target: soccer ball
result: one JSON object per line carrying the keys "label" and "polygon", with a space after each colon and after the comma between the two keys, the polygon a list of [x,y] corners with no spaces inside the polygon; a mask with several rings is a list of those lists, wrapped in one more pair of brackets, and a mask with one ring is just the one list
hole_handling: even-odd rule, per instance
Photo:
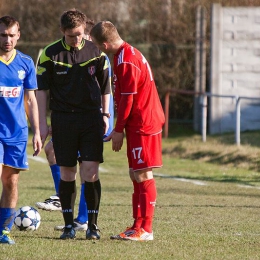
{"label": "soccer ball", "polygon": [[14,225],[21,231],[34,231],[38,229],[40,225],[41,219],[39,212],[34,208],[30,206],[24,206],[20,208],[16,211],[16,212],[14,220]]}

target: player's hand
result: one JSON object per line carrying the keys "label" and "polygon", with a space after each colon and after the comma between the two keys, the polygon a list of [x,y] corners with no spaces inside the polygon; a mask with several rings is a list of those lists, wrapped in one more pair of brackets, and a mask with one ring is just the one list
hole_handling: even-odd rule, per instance
{"label": "player's hand", "polygon": [[104,136],[106,134],[109,128],[109,121],[108,117],[104,116],[103,115],[104,127]]}
{"label": "player's hand", "polygon": [[41,138],[39,134],[34,134],[32,141],[33,145],[33,147],[34,151],[33,156],[37,156],[41,151],[42,147],[42,143]]}
{"label": "player's hand", "polygon": [[49,132],[49,128],[47,124],[42,124],[44,125],[40,125],[40,137],[42,145],[42,149],[44,147],[44,143],[45,143],[47,136],[48,138]]}
{"label": "player's hand", "polygon": [[123,143],[124,133],[120,133],[113,130],[111,134],[112,144],[112,150],[116,152],[120,151],[123,145]]}

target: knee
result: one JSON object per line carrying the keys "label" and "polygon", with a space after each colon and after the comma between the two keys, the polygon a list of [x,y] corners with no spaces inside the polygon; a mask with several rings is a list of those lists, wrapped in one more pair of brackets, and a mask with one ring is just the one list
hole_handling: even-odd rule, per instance
{"label": "knee", "polygon": [[47,159],[50,166],[51,165],[56,164],[56,160],[53,146],[52,142],[49,142],[45,147],[44,149],[46,156]]}
{"label": "knee", "polygon": [[2,180],[3,188],[6,189],[10,190],[17,187],[18,183],[18,180],[19,176],[18,172],[12,173],[8,172],[4,172],[3,170],[2,176]]}

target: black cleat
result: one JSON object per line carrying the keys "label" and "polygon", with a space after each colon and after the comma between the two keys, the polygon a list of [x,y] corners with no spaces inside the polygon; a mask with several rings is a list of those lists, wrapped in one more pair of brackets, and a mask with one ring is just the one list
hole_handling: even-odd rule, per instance
{"label": "black cleat", "polygon": [[66,240],[67,239],[74,239],[76,237],[76,233],[73,227],[65,227],[64,230],[63,234],[60,236],[60,239]]}
{"label": "black cleat", "polygon": [[91,240],[99,240],[100,238],[100,233],[99,235],[100,230],[98,228],[96,224],[93,224],[89,225],[89,226],[86,232],[86,239]]}

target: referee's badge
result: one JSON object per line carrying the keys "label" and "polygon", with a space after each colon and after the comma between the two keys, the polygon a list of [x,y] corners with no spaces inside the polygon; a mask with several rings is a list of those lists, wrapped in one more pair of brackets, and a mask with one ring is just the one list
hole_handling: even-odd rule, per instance
{"label": "referee's badge", "polygon": [[95,74],[95,66],[92,66],[88,67],[88,73],[91,75]]}

